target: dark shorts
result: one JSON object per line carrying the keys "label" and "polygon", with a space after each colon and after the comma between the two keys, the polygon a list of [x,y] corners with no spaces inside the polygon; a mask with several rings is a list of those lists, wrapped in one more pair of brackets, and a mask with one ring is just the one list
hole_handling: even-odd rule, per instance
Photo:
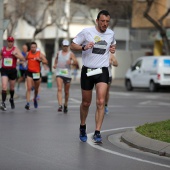
{"label": "dark shorts", "polygon": [[86,72],[87,74],[87,70],[88,68],[84,66],[83,65],[81,72],[81,88],[84,90],[92,90],[95,84],[96,85],[98,83],[103,82],[107,84],[108,84],[109,80],[109,75],[108,68],[106,67],[102,67],[102,73],[100,74],[87,77]]}
{"label": "dark shorts", "polygon": [[26,73],[28,77],[30,77],[34,80],[32,81],[37,81],[41,79],[41,73],[39,73],[39,77],[38,78],[34,77],[33,73],[34,74],[36,74],[27,70],[27,73]]}
{"label": "dark shorts", "polygon": [[21,77],[27,78],[25,77],[27,77],[27,70],[19,70],[21,75]]}
{"label": "dark shorts", "polygon": [[71,78],[69,78],[61,76],[56,76],[56,78],[59,77],[63,80],[64,83],[71,83]]}
{"label": "dark shorts", "polygon": [[15,80],[17,77],[17,72],[16,68],[11,69],[1,68],[1,76],[6,76],[11,80]]}
{"label": "dark shorts", "polygon": [[112,82],[112,77],[109,77],[109,81],[108,84],[110,85]]}

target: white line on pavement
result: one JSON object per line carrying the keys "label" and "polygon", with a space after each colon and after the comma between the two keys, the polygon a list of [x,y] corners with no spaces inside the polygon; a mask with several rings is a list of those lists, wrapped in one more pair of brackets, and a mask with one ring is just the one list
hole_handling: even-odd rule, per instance
{"label": "white line on pavement", "polygon": [[141,102],[138,104],[143,105],[148,104],[152,102],[150,100],[148,101]]}
{"label": "white line on pavement", "polygon": [[81,101],[73,98],[70,98],[68,99],[76,103],[81,103]]}
{"label": "white line on pavement", "polygon": [[[164,167],[170,168],[170,165],[163,164],[155,162],[142,159],[127,155],[119,153],[120,152],[111,151],[113,150],[106,149],[98,145],[95,145],[90,139],[93,134],[94,133],[90,133],[86,135],[88,136],[88,138],[87,143],[93,147],[102,151],[110,153],[114,155],[120,156],[123,157],[134,160],[141,162],[143,162],[159,166]],[[121,127],[123,128],[118,128],[106,130],[100,131],[103,132],[115,131],[125,129],[132,128],[134,127]]]}

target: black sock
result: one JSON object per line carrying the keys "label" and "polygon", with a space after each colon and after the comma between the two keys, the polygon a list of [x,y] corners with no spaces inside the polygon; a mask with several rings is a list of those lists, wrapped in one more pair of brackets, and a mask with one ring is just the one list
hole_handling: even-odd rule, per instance
{"label": "black sock", "polygon": [[94,134],[100,134],[100,131],[97,130],[96,129]]}
{"label": "black sock", "polygon": [[3,90],[2,91],[2,102],[5,102],[6,101],[7,91]]}
{"label": "black sock", "polygon": [[10,90],[10,96],[12,100],[14,95],[14,90]]}
{"label": "black sock", "polygon": [[80,125],[80,129],[86,129],[86,124],[84,125]]}

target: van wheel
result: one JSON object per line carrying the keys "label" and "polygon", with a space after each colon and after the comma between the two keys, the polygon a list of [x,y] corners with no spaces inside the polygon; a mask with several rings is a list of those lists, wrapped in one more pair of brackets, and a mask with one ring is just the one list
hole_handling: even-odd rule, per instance
{"label": "van wheel", "polygon": [[128,91],[132,91],[133,89],[131,82],[129,79],[126,79],[125,84],[127,92]]}
{"label": "van wheel", "polygon": [[155,81],[151,81],[149,86],[149,90],[150,92],[154,92],[157,91],[157,87],[155,83],[153,82]]}

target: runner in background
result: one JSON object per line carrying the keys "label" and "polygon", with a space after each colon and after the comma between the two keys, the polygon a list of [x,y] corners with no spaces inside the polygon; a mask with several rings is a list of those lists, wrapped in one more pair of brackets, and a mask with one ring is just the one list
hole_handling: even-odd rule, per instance
{"label": "runner in background", "polygon": [[[58,111],[58,112],[62,112],[67,113],[68,111],[68,106],[69,92],[71,80],[71,64],[77,64],[77,60],[75,56],[70,50],[69,48],[70,44],[68,40],[63,40],[62,45],[62,50],[60,50],[57,54],[56,58],[55,59],[53,68],[56,69],[56,78],[57,92],[58,106],[59,104]],[[65,97],[64,105],[63,107],[62,94],[62,89],[64,83],[64,87]],[[64,111],[63,109],[64,106]]]}
{"label": "runner in background", "polygon": [[17,68],[16,70],[17,63],[17,59],[23,60],[23,61],[25,60],[20,51],[17,47],[14,46],[14,38],[11,36],[10,35],[7,39],[7,48],[5,45],[2,49],[0,53],[0,60],[2,59],[1,77],[2,85],[2,100],[1,107],[0,105],[1,110],[6,111],[6,105],[5,103],[7,95],[8,83],[9,81],[9,91],[10,97],[9,101],[11,106],[11,109],[14,109],[15,107],[14,100],[14,96],[15,90],[14,92],[15,86],[17,75]]}
{"label": "runner in background", "polygon": [[[19,70],[20,76],[18,80],[18,83],[17,90],[19,90],[20,84],[22,81],[26,79],[27,65],[27,61],[22,61],[20,60],[18,61],[19,65]],[[22,47],[22,54],[25,59],[28,51],[28,49],[27,45],[24,44]],[[25,80],[25,87],[27,90],[26,82]]]}
{"label": "runner in background", "polygon": [[116,66],[118,66],[118,62],[114,55],[115,54],[110,53],[109,66],[108,68],[109,72],[109,79],[108,86],[105,99],[105,114],[108,114],[109,112],[108,108],[109,96],[110,87],[112,83],[112,66],[118,67]]}
{"label": "runner in background", "polygon": [[38,104],[37,100],[38,90],[40,85],[41,79],[40,68],[40,64],[41,62],[45,64],[49,63],[48,62],[45,56],[38,50],[37,51],[37,46],[36,42],[32,42],[30,46],[30,50],[27,54],[26,59],[28,62],[27,77],[26,82],[27,80],[27,89],[26,98],[27,102],[25,106],[26,111],[27,110],[30,110],[30,99],[31,91],[33,83],[34,81],[34,108],[38,108]]}

